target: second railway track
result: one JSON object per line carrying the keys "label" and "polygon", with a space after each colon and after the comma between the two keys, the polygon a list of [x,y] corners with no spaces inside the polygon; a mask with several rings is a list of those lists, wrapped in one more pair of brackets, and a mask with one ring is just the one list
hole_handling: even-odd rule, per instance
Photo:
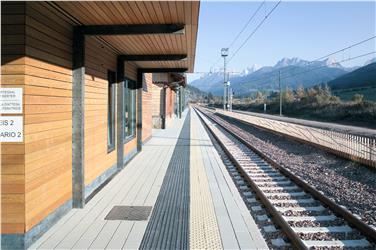
{"label": "second railway track", "polygon": [[[256,198],[265,208],[274,222],[288,238],[292,246],[297,249],[376,249],[376,231],[346,209],[338,205],[311,186],[294,175],[284,168],[273,162],[239,136],[213,119],[213,114],[207,111],[195,109],[206,126],[243,177],[245,182],[255,194]],[[286,247],[283,241],[281,246]],[[209,119],[214,125],[210,125]]]}

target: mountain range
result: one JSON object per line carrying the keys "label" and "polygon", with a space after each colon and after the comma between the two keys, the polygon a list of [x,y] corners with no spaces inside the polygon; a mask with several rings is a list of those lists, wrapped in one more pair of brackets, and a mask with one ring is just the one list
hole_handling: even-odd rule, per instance
{"label": "mountain range", "polygon": [[363,87],[369,87],[371,86],[376,87],[376,58],[373,60],[369,61],[366,65],[351,72],[343,75],[333,80],[328,82],[328,86],[333,90],[342,89],[356,88]]}
{"label": "mountain range", "polygon": [[[346,68],[331,58],[320,61],[307,61],[296,57],[294,58],[284,58],[279,61],[273,66],[268,66],[260,67],[256,65],[244,70],[239,74],[232,74],[230,77],[231,86],[236,95],[246,94],[258,90],[278,90],[278,80],[279,72],[281,72],[281,83],[283,88],[288,87],[295,90],[300,85],[306,87],[310,87],[322,83],[326,83],[359,68],[359,67]],[[189,84],[206,92],[211,92],[216,95],[221,95],[223,91],[223,73],[219,71],[213,73],[207,74]],[[368,62],[372,64],[372,60]]]}

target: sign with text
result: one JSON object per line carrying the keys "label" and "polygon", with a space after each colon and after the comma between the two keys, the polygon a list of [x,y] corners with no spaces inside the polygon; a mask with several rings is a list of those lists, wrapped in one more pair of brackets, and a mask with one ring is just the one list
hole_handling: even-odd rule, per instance
{"label": "sign with text", "polygon": [[23,117],[21,116],[1,116],[0,119],[0,142],[23,142]]}
{"label": "sign with text", "polygon": [[22,114],[22,98],[23,100],[22,88],[0,88],[0,113],[5,114]]}

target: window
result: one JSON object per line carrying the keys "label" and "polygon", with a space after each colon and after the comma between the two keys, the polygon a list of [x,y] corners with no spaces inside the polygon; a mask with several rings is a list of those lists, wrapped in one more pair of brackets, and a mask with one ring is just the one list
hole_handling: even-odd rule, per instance
{"label": "window", "polygon": [[116,83],[116,73],[112,71],[108,70],[108,105],[107,136],[108,144],[107,142],[108,150],[109,153],[115,149],[115,93],[115,87],[114,83]]}
{"label": "window", "polygon": [[124,117],[125,121],[124,122],[124,137],[125,141],[129,141],[131,139],[135,137],[136,114],[136,90],[132,88],[135,86],[135,82],[131,80],[127,79],[125,79],[124,84]]}

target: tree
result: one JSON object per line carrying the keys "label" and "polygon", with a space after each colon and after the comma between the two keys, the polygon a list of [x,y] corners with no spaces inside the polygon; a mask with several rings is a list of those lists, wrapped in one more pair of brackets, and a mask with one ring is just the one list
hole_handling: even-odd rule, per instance
{"label": "tree", "polygon": [[257,91],[255,95],[255,102],[258,103],[264,103],[266,99],[265,95],[261,92],[259,91]]}
{"label": "tree", "polygon": [[328,83],[325,83],[322,89],[323,94],[326,96],[331,96],[331,92],[330,87],[326,84]]}
{"label": "tree", "polygon": [[286,87],[286,91],[283,94],[283,98],[284,102],[288,103],[292,103],[293,102],[295,98],[294,97],[293,91],[288,87]]}
{"label": "tree", "polygon": [[364,95],[356,93],[356,94],[353,95],[352,100],[353,101],[357,103],[359,103],[363,101]]}
{"label": "tree", "polygon": [[213,100],[214,102],[214,97],[212,93],[210,92],[209,92],[208,97],[208,101],[210,104]]}
{"label": "tree", "polygon": [[303,86],[303,85],[300,84],[297,88],[296,92],[297,96],[298,99],[301,100],[306,97],[306,92]]}

